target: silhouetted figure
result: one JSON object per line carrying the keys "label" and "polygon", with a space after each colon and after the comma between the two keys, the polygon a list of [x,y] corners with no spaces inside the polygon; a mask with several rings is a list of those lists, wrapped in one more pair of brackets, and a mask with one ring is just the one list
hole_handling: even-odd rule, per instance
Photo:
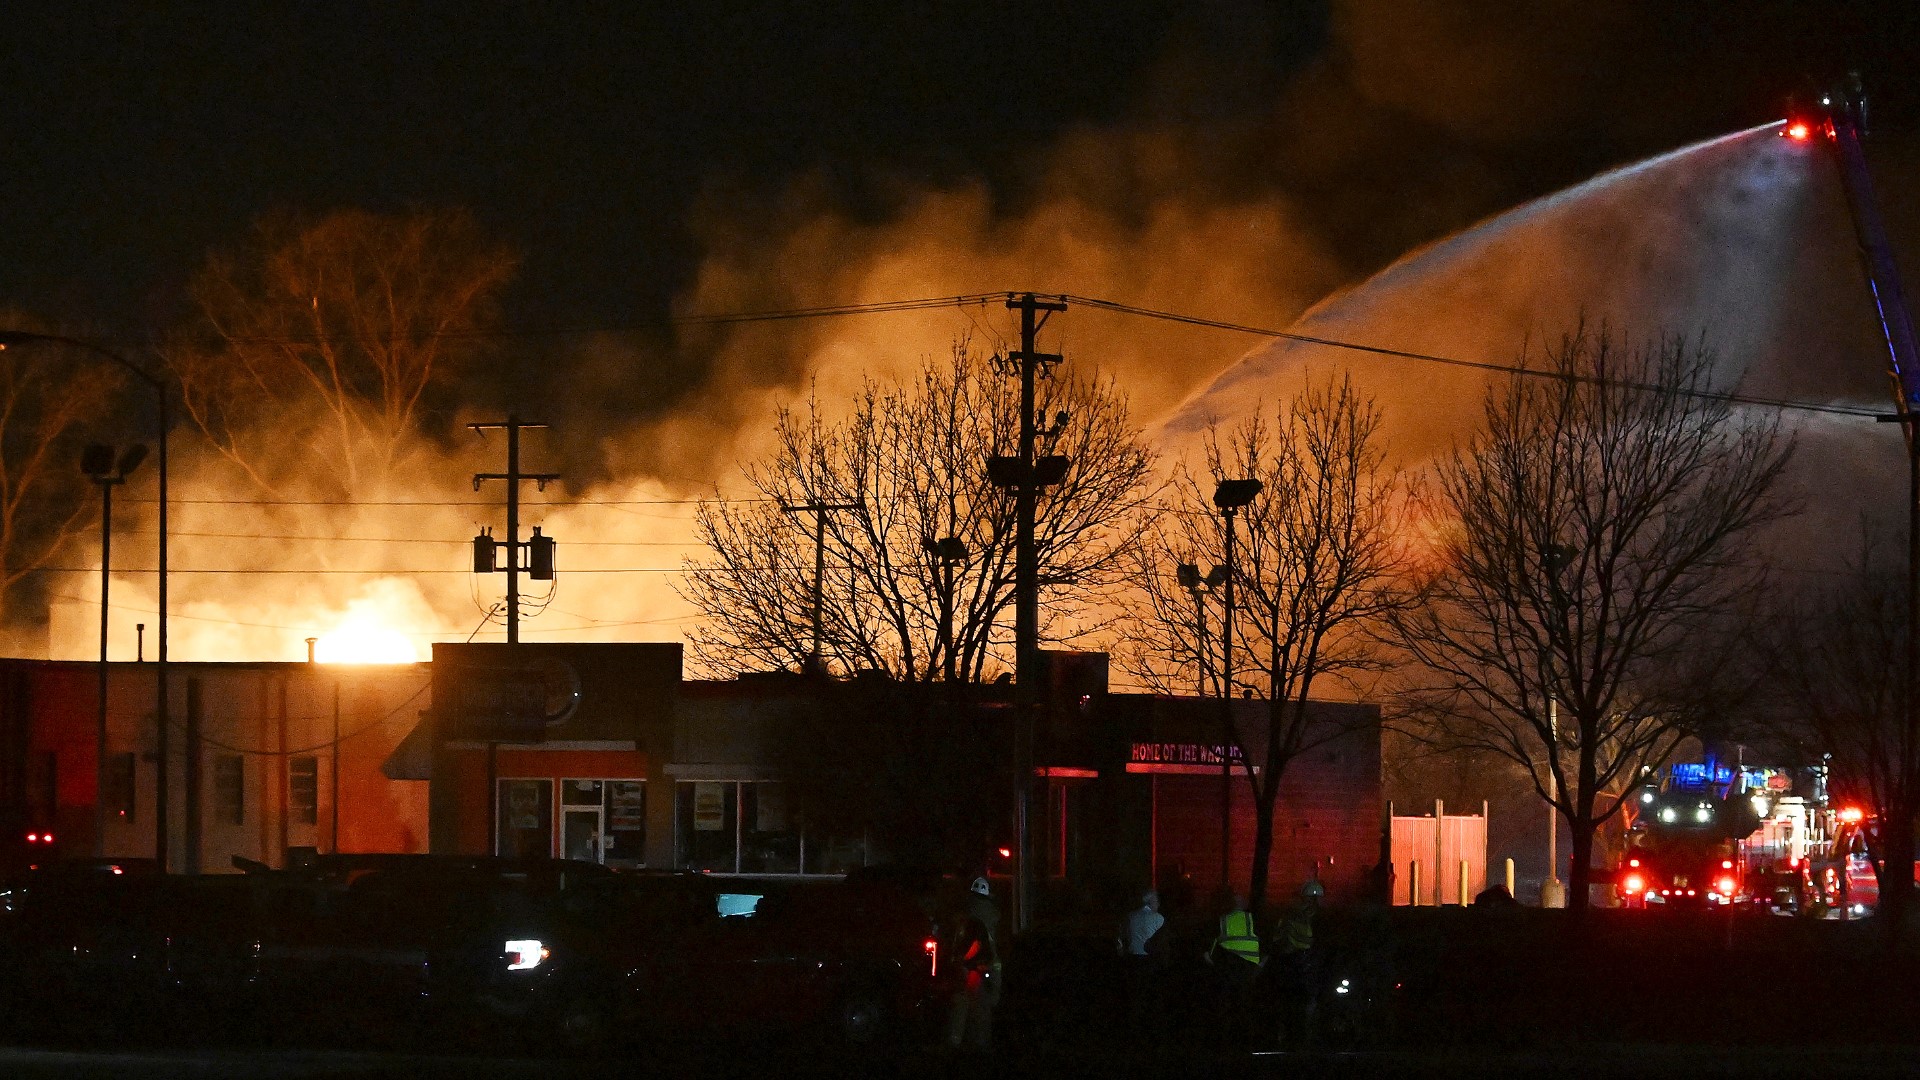
{"label": "silhouetted figure", "polygon": [[1160,898],[1156,891],[1148,891],[1143,896],[1139,905],[1127,915],[1124,940],[1127,955],[1144,959],[1158,952],[1157,939],[1167,920],[1160,913]]}
{"label": "silhouetted figure", "polygon": [[1142,896],[1140,904],[1125,916],[1121,940],[1125,970],[1128,1011],[1133,1034],[1156,1045],[1160,1041],[1164,1015],[1162,987],[1167,966],[1167,920],[1160,912],[1160,898],[1156,891],[1148,891]]}
{"label": "silhouetted figure", "polygon": [[1218,918],[1216,934],[1208,956],[1219,977],[1222,993],[1221,1015],[1226,1039],[1230,1045],[1245,1045],[1251,1037],[1253,1001],[1264,960],[1261,942],[1253,915],[1246,908],[1245,898],[1238,895],[1225,895],[1226,911]]}
{"label": "silhouetted figure", "polygon": [[1280,1008],[1282,1040],[1289,1046],[1303,1047],[1311,1043],[1319,986],[1319,952],[1316,948],[1315,925],[1325,887],[1315,879],[1303,884],[1282,918],[1275,934],[1277,957],[1270,979]]}
{"label": "silhouetted figure", "polygon": [[992,902],[990,884],[983,876],[974,879],[957,918],[956,930],[948,948],[948,962],[954,965],[961,981],[950,1000],[946,1041],[950,1048],[985,1051],[991,1048],[991,1022],[1001,983],[1001,966],[996,937],[999,914]]}

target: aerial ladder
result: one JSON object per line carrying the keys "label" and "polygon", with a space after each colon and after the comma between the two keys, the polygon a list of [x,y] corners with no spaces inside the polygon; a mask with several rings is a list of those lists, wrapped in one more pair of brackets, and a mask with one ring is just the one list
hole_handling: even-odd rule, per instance
{"label": "aerial ladder", "polygon": [[1822,96],[1816,111],[1787,120],[1781,135],[1800,142],[1821,139],[1837,167],[1855,231],[1866,281],[1889,357],[1889,372],[1902,413],[1920,412],[1920,345],[1892,246],[1888,238],[1863,145],[1867,129],[1867,104],[1856,77],[1843,90]]}
{"label": "aerial ladder", "polygon": [[[1789,118],[1780,134],[1801,143],[1819,139],[1837,168],[1853,224],[1864,274],[1887,352],[1890,376],[1898,404],[1898,413],[1880,419],[1902,424],[1909,457],[1906,669],[1910,683],[1905,714],[1898,723],[1894,749],[1898,776],[1908,795],[1906,807],[1894,807],[1893,819],[1907,817],[1915,789],[1920,787],[1920,345],[1895,255],[1885,227],[1863,145],[1867,130],[1867,103],[1858,77],[1853,75],[1842,89],[1819,97],[1818,108]],[[1905,863],[1915,857],[1911,821],[1882,821],[1886,855]]]}

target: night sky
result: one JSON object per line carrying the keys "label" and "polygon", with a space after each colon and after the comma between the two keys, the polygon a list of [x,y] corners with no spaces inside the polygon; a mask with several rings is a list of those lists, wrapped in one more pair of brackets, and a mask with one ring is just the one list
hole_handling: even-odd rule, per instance
{"label": "night sky", "polygon": [[[1411,247],[1609,166],[1781,115],[1783,99],[1857,66],[1877,93],[1880,162],[1898,230],[1917,155],[1913,3],[1444,3],[1437,0],[1358,0],[1346,3],[915,4],[584,5],[574,8],[479,4],[15,5],[8,12],[0,86],[8,153],[0,170],[0,306],[81,331],[140,341],[184,317],[183,286],[211,249],[242,243],[251,222],[268,211],[463,206],[524,258],[504,305],[522,354],[567,353],[548,333],[618,328],[661,339],[670,301],[689,290],[718,218],[775,228],[797,192],[854,220],[885,222],[908,192],[974,183],[990,194],[996,213],[1019,215],[1064,139],[1148,130],[1178,134],[1177,183],[1227,199],[1282,192],[1335,266],[1326,284],[1358,279]],[[1122,175],[1092,198],[1122,215],[1157,193]],[[670,380],[676,394],[701,380],[697,356]],[[1043,270],[993,288],[1050,288]],[[779,307],[778,292],[737,302]]]}

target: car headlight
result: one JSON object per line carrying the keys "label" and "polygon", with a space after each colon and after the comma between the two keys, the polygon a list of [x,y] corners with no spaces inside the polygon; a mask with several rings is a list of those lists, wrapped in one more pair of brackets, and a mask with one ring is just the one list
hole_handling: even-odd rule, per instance
{"label": "car headlight", "polygon": [[550,951],[539,939],[520,939],[506,941],[502,950],[507,960],[507,970],[512,971],[534,969],[550,957]]}

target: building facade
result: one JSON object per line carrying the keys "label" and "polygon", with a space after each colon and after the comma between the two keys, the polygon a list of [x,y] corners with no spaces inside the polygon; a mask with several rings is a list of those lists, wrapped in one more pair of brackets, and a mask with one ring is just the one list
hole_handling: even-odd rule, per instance
{"label": "building facade", "polygon": [[[1012,838],[1014,714],[1011,686],[902,685],[883,678],[831,680],[776,673],[722,681],[683,680],[679,644],[542,644],[436,644],[432,663],[395,667],[300,664],[173,664],[169,762],[169,864],[174,871],[226,871],[239,859],[283,866],[292,851],[491,853],[588,859],[624,868],[671,868],[716,874],[818,876],[888,860],[962,872],[1007,871]],[[1243,760],[1222,775],[1227,702],[1107,692],[1104,655],[1051,653],[1027,789],[1041,882],[1120,895],[1148,885],[1208,894],[1224,882],[1244,890],[1250,874],[1255,807]],[[103,791],[105,854],[151,855],[157,755],[152,664],[114,664],[110,676],[106,787],[95,783],[96,664],[0,660],[0,803],[37,829],[55,829],[67,854],[94,853],[93,804]],[[1313,703],[1308,747],[1288,763],[1276,812],[1270,887],[1275,893],[1317,877],[1336,900],[1364,892],[1382,850],[1380,727],[1377,706]],[[1232,725],[1262,773],[1266,703],[1234,701]]]}
{"label": "building facade", "polygon": [[[236,858],[283,866],[289,851],[425,852],[425,787],[389,779],[380,771],[430,699],[427,666],[348,666],[293,663],[170,663],[166,773],[169,870],[188,873],[233,870]],[[109,665],[103,769],[99,742],[99,665],[81,662],[0,660],[0,809],[17,830],[55,833],[61,855],[149,858],[155,854],[160,769],[155,664],[121,663]]]}

